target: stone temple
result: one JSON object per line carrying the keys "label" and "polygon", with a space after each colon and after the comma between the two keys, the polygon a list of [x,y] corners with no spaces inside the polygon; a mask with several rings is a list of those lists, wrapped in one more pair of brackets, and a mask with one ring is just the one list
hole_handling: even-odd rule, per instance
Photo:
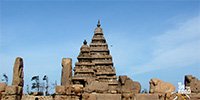
{"label": "stone temple", "polygon": [[[149,84],[149,92],[141,92],[141,87],[140,83],[131,79],[127,75],[116,76],[116,72],[108,46],[108,45],[104,36],[103,30],[101,27],[100,21],[99,20],[96,28],[95,28],[93,37],[89,45],[85,39],[80,49],[80,52],[77,58],[79,60],[75,64],[74,70],[72,67],[72,58],[63,58],[61,63],[62,67],[61,78],[61,84],[55,87],[55,94],[47,96],[25,94],[23,93],[24,79],[24,74],[23,70],[24,66],[23,60],[21,57],[17,57],[14,64],[13,73],[13,79],[11,87],[5,83],[0,83],[0,100],[200,100],[200,80],[195,77],[191,75],[185,75],[185,83],[182,90],[175,92],[176,89],[174,85],[170,83],[162,81],[162,80],[155,78],[150,79]],[[191,89],[189,94],[182,93],[189,88]]]}
{"label": "stone temple", "polygon": [[100,24],[100,22],[99,20],[96,28],[94,32],[94,35],[90,44],[88,45],[86,40],[84,41],[82,46],[81,47],[80,52],[77,58],[78,60],[78,62],[76,62],[74,70],[74,75],[72,79],[74,85],[75,84],[80,84],[84,86],[84,87],[91,83],[91,82],[96,81],[108,84],[109,87],[116,87],[117,85],[117,81],[116,72],[114,66],[113,67],[112,57],[108,48],[108,43],[107,45],[106,40],[104,37],[103,31]]}
{"label": "stone temple", "polygon": [[125,76],[119,76],[119,79],[117,78],[116,73],[112,59],[112,57],[109,50],[108,45],[104,36],[103,30],[101,27],[100,21],[99,20],[96,28],[95,28],[93,37],[90,44],[89,45],[85,39],[80,49],[80,52],[77,58],[78,60],[75,64],[75,66],[73,70],[74,71],[74,75],[72,75],[72,62],[71,58],[63,58],[62,63],[61,85],[56,87],[56,91],[55,100],[67,99],[72,100],[70,99],[81,100],[95,100],[95,98],[100,98],[96,100],[98,100],[102,99],[103,100],[105,99],[110,100],[114,98],[118,100],[119,100],[123,99],[122,94],[127,95],[126,98],[131,98],[133,97],[128,94],[139,93],[141,89],[140,83],[135,81],[132,81],[129,77]]}

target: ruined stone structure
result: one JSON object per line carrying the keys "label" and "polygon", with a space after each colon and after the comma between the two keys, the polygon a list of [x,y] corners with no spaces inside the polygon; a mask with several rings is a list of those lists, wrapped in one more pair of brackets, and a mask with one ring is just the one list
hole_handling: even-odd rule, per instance
{"label": "ruined stone structure", "polygon": [[200,80],[199,80],[195,77],[191,75],[186,75],[185,78],[184,83],[186,84],[184,85],[190,87],[192,93],[200,93]]}
{"label": "ruined stone structure", "polygon": [[19,57],[17,57],[14,64],[13,73],[13,77],[12,84],[11,86],[7,86],[3,85],[6,87],[1,90],[5,92],[2,93],[2,95],[1,99],[4,100],[21,100],[23,93],[24,78],[23,67],[23,59]]}
{"label": "ruined stone structure", "polygon": [[112,61],[112,57],[108,48],[108,45],[105,38],[104,39],[104,34],[100,24],[99,20],[97,26],[95,29],[93,37],[90,44],[88,45],[86,40],[84,40],[83,44],[80,49],[80,52],[77,58],[78,60],[75,64],[74,70],[74,74],[72,77],[70,68],[64,67],[65,66],[71,66],[70,63],[63,63],[66,61],[62,61],[62,72],[61,85],[56,87],[56,94],[55,99],[58,100],[62,100],[66,99],[73,100],[77,100],[81,99],[86,100],[98,100],[97,98],[101,99],[105,97],[105,100],[111,100],[108,98],[115,98],[118,100],[120,100],[124,98],[128,99],[133,98],[131,94],[136,94],[140,92],[141,88],[140,83],[138,82],[133,81],[129,78],[126,76],[120,76],[118,81],[117,78],[116,73],[113,62]]}
{"label": "ruined stone structure", "polygon": [[[180,94],[170,94],[175,91],[175,87],[171,84],[158,79],[151,79],[150,84],[150,94],[140,94],[141,88],[141,87],[140,83],[132,80],[127,76],[119,76],[117,79],[116,73],[113,62],[112,61],[112,57],[108,48],[108,45],[105,38],[104,39],[104,34],[100,24],[99,20],[97,26],[95,29],[93,37],[90,44],[88,45],[86,40],[84,40],[83,44],[80,49],[80,52],[77,58],[78,60],[75,64],[74,70],[74,75],[72,76],[71,74],[71,63],[63,63],[64,61],[62,63],[62,75],[61,86],[57,86],[56,89],[56,94],[54,98],[54,100],[172,100],[172,99],[177,97],[178,99],[176,100],[184,100],[181,98],[185,98],[184,95]],[[66,68],[63,66],[70,66],[70,67]],[[193,96],[193,97],[197,96],[198,98],[198,95]]]}

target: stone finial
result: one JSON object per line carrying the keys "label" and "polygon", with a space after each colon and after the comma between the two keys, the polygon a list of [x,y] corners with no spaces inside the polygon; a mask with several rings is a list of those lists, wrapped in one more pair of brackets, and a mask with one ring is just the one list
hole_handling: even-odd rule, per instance
{"label": "stone finial", "polygon": [[70,58],[63,58],[62,61],[62,72],[61,81],[61,85],[65,85],[63,86],[67,85],[70,85],[71,84],[72,72],[72,59]]}
{"label": "stone finial", "polygon": [[23,59],[21,57],[17,57],[14,64],[13,72],[13,76],[12,85],[15,85],[23,87],[24,83],[23,77],[24,79],[23,66]]}
{"label": "stone finial", "polygon": [[101,26],[100,21],[99,19],[98,22],[97,27],[100,27]]}
{"label": "stone finial", "polygon": [[87,41],[85,39],[83,43],[85,45],[87,45]]}

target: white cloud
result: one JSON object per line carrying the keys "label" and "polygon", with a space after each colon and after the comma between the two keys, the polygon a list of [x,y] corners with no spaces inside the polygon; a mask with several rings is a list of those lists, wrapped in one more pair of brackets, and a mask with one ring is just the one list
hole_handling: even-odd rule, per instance
{"label": "white cloud", "polygon": [[175,28],[167,31],[163,34],[160,35],[153,38],[153,41],[155,41],[156,46],[155,46],[153,54],[153,58],[148,62],[140,66],[136,67],[133,68],[134,72],[137,73],[142,73],[160,69],[170,68],[177,67],[184,67],[194,65],[199,65],[200,57],[200,27],[199,29],[200,23],[200,18],[198,17],[185,21],[187,22],[185,22],[176,24],[179,25]]}

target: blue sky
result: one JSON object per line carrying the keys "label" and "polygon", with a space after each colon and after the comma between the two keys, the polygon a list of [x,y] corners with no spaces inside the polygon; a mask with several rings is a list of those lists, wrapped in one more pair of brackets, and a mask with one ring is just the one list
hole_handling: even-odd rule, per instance
{"label": "blue sky", "polygon": [[200,6],[200,1],[196,0],[183,0],[167,1],[163,0],[137,1],[111,1],[100,0],[96,1],[85,1],[43,0],[26,0],[19,1],[17,0],[1,0],[0,3],[0,74],[6,73],[9,77],[9,83],[11,83],[12,75],[12,70],[15,58],[19,56],[23,58],[24,60],[25,85],[30,83],[31,76],[38,75],[43,76],[48,75],[52,83],[56,80],[60,84],[61,68],[61,59],[69,57],[73,59],[73,67],[84,39],[86,39],[90,43],[98,19],[100,19],[105,36],[109,45],[109,48],[113,57],[114,65],[118,75],[127,75],[134,80],[138,81],[142,84],[142,88],[149,89],[148,82],[151,78],[158,78],[172,83],[177,86],[178,82],[183,82],[184,75],[191,74],[199,78],[200,78]]}

